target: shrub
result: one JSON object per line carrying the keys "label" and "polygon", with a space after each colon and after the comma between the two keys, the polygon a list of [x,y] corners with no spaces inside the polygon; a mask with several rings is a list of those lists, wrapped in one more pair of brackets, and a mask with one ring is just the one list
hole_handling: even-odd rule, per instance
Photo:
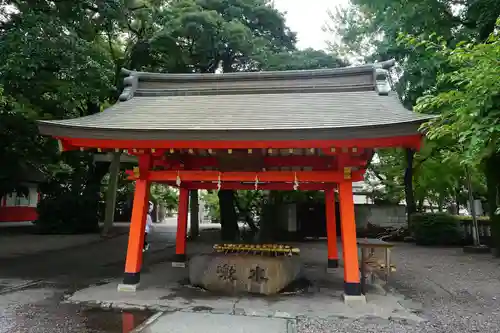
{"label": "shrub", "polygon": [[[461,222],[471,222],[473,221],[472,216],[458,215],[454,215],[454,217],[458,219]],[[488,216],[477,216],[476,218],[478,222],[483,223],[489,223],[490,220]]]}
{"label": "shrub", "polygon": [[423,213],[421,214],[414,214],[411,218],[411,223],[414,234],[416,245],[457,245],[461,243],[463,238],[459,221],[455,216],[444,213]]}

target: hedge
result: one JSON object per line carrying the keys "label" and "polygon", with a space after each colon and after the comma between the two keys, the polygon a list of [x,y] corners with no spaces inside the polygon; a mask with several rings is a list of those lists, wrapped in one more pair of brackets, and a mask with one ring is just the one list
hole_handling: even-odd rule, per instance
{"label": "hedge", "polygon": [[445,213],[421,213],[412,215],[411,220],[411,225],[415,240],[417,245],[460,245],[463,241],[463,235],[460,221],[463,216],[456,216]]}
{"label": "hedge", "polygon": [[[451,215],[456,218],[461,222],[472,222],[472,216],[456,215]],[[481,222],[490,222],[490,220],[488,216],[476,216],[477,220]]]}

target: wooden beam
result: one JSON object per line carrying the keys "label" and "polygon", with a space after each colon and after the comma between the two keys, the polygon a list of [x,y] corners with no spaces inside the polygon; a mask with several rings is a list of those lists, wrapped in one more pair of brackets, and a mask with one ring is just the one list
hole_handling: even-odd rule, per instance
{"label": "wooden beam", "polygon": [[[278,167],[310,167],[316,170],[339,170],[345,165],[353,167],[366,165],[369,162],[361,157],[356,157],[347,155],[342,158],[342,167],[339,169],[339,162],[342,155],[336,157],[330,156],[261,156],[261,160],[260,167],[268,169]],[[184,156],[177,156],[167,157],[163,160],[155,160],[154,165],[163,167],[170,170],[178,170],[182,169],[189,170],[200,170],[204,168],[210,168],[217,169],[221,166],[218,157],[212,156],[194,156],[186,155]],[[252,161],[260,156],[249,156]]]}
{"label": "wooden beam", "polygon": [[368,148],[401,147],[419,149],[422,138],[421,134],[402,136],[378,138],[369,138],[338,140],[299,140],[245,141],[192,140],[177,141],[169,140],[123,140],[58,137],[57,138],[68,144],[68,150],[71,147],[77,148],[81,147],[86,148],[115,149],[180,149],[282,149],[297,148],[308,149],[315,148],[328,149],[345,147],[348,148]]}
{"label": "wooden beam", "polygon": [[[114,152],[108,152],[110,153],[94,154],[93,159],[94,157],[94,162],[112,162]],[[120,163],[133,163],[137,164],[139,159],[135,156],[121,154],[120,159]]]}
{"label": "wooden beam", "polygon": [[[299,182],[316,182],[337,183],[345,180],[343,172],[331,171],[272,171],[250,172],[231,172],[178,170],[180,171],[150,171],[147,175],[140,174],[140,176],[147,177],[148,181],[159,182],[177,182],[178,179],[182,182],[201,181],[242,182],[255,182],[256,178],[260,182],[293,182],[296,180]],[[363,179],[364,170],[353,171],[351,181],[359,181]],[[134,180],[138,177],[132,172],[128,171],[129,180]]]}
{"label": "wooden beam", "polygon": [[[337,185],[334,183],[299,183],[298,190],[305,191],[310,191],[330,189],[334,189]],[[262,183],[258,185],[257,189],[262,190],[269,190],[290,191],[294,190],[293,183]],[[183,182],[181,186],[190,190],[195,189],[218,190],[218,184],[211,182]],[[255,190],[255,184],[244,183],[238,182],[225,182],[221,184],[221,189],[226,190]],[[176,186],[176,184],[172,182],[166,183],[172,186]]]}

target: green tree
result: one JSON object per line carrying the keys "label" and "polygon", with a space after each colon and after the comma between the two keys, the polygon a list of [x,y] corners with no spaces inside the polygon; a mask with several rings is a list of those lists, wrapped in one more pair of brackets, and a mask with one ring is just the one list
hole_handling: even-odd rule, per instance
{"label": "green tree", "polygon": [[[258,57],[265,53],[294,50],[295,36],[285,25],[283,16],[267,1],[262,0],[242,1],[235,0],[225,1],[203,1],[185,0],[171,2],[162,14],[161,29],[153,33],[144,47],[155,61],[146,63],[136,63],[137,67],[141,69],[177,72],[215,72],[219,67],[224,72],[259,70]],[[237,197],[234,191],[228,190],[220,190],[218,194],[220,209],[221,235],[224,240],[235,240],[238,236],[238,226]]]}
{"label": "green tree", "polygon": [[[6,4],[16,8],[6,14],[0,25],[0,69],[2,73],[0,84],[4,86],[5,93],[23,109],[30,108],[32,112],[24,114],[24,119],[18,116],[18,126],[10,131],[19,137],[34,138],[42,142],[49,141],[52,147],[57,147],[56,141],[45,138],[39,138],[33,119],[68,118],[87,115],[102,111],[103,106],[112,102],[117,93],[114,83],[115,67],[102,37],[102,31],[107,25],[111,9],[119,10],[119,2],[109,1],[105,3],[88,1],[64,2],[48,2],[7,1]],[[48,231],[55,231],[66,218],[64,207],[76,216],[63,227],[64,232],[98,230],[97,205],[99,201],[101,180],[108,170],[107,164],[94,164],[87,154],[65,153],[59,162],[54,154],[58,150],[54,149],[39,153],[53,163],[52,167],[47,164],[48,176],[50,185],[42,187],[42,201],[48,201],[40,206],[38,224]],[[26,164],[35,164],[39,157],[34,154],[24,156]],[[88,164],[82,164],[76,156],[80,156]],[[67,181],[71,183],[72,191],[67,190]],[[24,129],[30,130],[29,136]],[[75,208],[81,209],[79,214]]]}
{"label": "green tree", "polygon": [[[485,40],[494,28],[496,19],[500,14],[500,8],[494,0],[483,0],[459,2],[452,0],[427,0],[415,2],[407,1],[385,0],[381,1],[353,0],[351,6],[331,13],[331,23],[326,25],[325,30],[338,34],[341,38],[332,40],[331,47],[342,55],[362,61],[384,60],[394,58],[398,61],[393,71],[394,87],[406,107],[412,109],[418,98],[434,86],[439,73],[448,72],[453,69],[444,57],[439,57],[425,48],[397,42],[401,33],[416,36],[428,36],[434,33],[442,37],[441,42],[451,47],[463,40],[474,42]],[[414,165],[422,154],[407,150],[401,164],[405,165],[405,191],[409,214],[417,207],[414,198]],[[444,145],[435,151],[440,153],[448,148]],[[451,150],[458,151],[458,146]],[[438,113],[438,109],[431,112]],[[445,144],[450,145],[450,140]]]}
{"label": "green tree", "polygon": [[21,185],[29,172],[42,171],[44,164],[50,161],[50,155],[55,151],[55,147],[42,138],[38,137],[35,123],[29,119],[29,114],[34,112],[29,106],[18,103],[12,98],[4,95],[3,88],[0,87],[0,160],[4,162],[0,165],[0,198],[11,192],[25,193],[26,189]]}
{"label": "green tree", "polygon": [[[285,24],[283,15],[274,8],[269,0],[173,0],[108,0],[42,1],[4,1],[1,14],[0,31],[0,82],[5,88],[5,94],[24,107],[28,104],[34,112],[25,118],[28,123],[35,119],[56,119],[78,117],[101,112],[106,106],[114,103],[121,88],[120,68],[177,73],[213,72],[221,68],[224,72],[239,71],[254,71],[264,69],[301,69],[339,66],[343,62],[324,53],[311,50],[295,51],[295,36]],[[67,218],[67,212],[61,212],[64,207],[71,209],[75,217],[64,230],[84,231],[97,229],[97,202],[102,198],[103,178],[108,171],[108,163],[94,164],[90,153],[66,152],[59,157],[49,154],[56,161],[50,167],[51,175],[43,200],[48,199],[40,208],[40,225],[47,221],[47,230],[53,231],[62,226],[62,221]],[[235,202],[236,194],[228,193],[221,202],[229,230],[227,238],[234,238],[238,206]],[[128,192],[121,187],[120,198]],[[84,214],[77,214],[75,209],[85,210]],[[30,137],[36,137],[36,131],[34,127]],[[61,216],[51,216],[51,209]],[[248,210],[245,205],[239,205],[242,210]],[[23,132],[20,124],[19,133]]]}
{"label": "green tree", "polygon": [[[500,255],[500,216],[497,211],[500,180],[497,164],[500,159],[500,67],[497,62],[500,57],[500,18],[496,28],[483,43],[471,43],[467,42],[459,43],[454,47],[449,47],[445,44],[440,42],[441,38],[434,40],[421,41],[416,45],[422,45],[428,50],[434,51],[436,56],[444,59],[453,69],[440,75],[435,86],[417,102],[416,110],[422,112],[439,112],[439,116],[429,123],[427,127],[430,138],[453,138],[464,150],[464,163],[475,166],[482,163],[485,169],[488,187],[488,199],[490,218],[494,221],[493,226],[497,254]],[[412,43],[414,39],[410,37],[408,42]]]}
{"label": "green tree", "polygon": [[162,204],[167,210],[167,211],[171,211],[175,210],[178,206],[178,193],[171,187],[162,184],[158,184],[154,183],[155,184],[151,184],[151,190],[150,188],[151,195],[154,201],[154,202]]}
{"label": "green tree", "polygon": [[259,67],[263,70],[279,71],[288,70],[302,70],[315,69],[334,68],[348,66],[347,62],[342,60],[334,54],[329,54],[321,50],[316,50],[310,48],[303,50],[297,50],[285,52],[273,53],[263,53],[258,57]]}

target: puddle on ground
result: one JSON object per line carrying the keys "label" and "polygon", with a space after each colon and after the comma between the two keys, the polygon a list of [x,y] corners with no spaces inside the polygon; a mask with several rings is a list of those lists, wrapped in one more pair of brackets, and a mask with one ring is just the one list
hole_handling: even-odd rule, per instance
{"label": "puddle on ground", "polygon": [[91,332],[100,333],[127,333],[133,330],[155,313],[148,311],[124,311],[114,310],[92,309],[85,309],[80,313],[83,320],[84,318],[86,328]]}
{"label": "puddle on ground", "polygon": [[0,310],[0,333],[23,332],[31,332],[35,330],[40,333],[126,333],[130,332],[140,325],[148,318],[153,315],[153,312],[147,311],[126,311],[98,309],[93,309],[71,304],[39,304],[41,303],[9,308],[4,311]]}

